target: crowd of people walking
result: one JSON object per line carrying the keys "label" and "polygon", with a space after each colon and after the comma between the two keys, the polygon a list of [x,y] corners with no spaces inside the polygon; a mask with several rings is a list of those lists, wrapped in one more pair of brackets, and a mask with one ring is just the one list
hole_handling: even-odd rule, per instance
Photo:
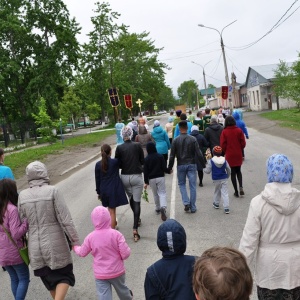
{"label": "crowd of people walking", "polygon": [[[244,158],[244,149],[249,135],[241,115],[237,111],[225,118],[221,112],[211,115],[207,108],[204,114],[198,112],[195,118],[190,110],[188,117],[178,109],[175,119],[171,114],[164,129],[158,120],[154,120],[152,133],[145,119],[141,115],[138,122],[133,119],[126,125],[120,120],[116,125],[117,145],[113,159],[111,146],[105,143],[101,147],[101,159],[95,163],[95,189],[101,204],[91,211],[91,221],[95,229],[85,237],[82,244],[63,196],[57,188],[51,185],[46,166],[42,162],[34,161],[25,168],[29,187],[18,193],[11,168],[4,166],[4,150],[0,149],[0,263],[10,276],[13,298],[19,300],[25,299],[30,281],[29,266],[19,252],[27,236],[30,266],[35,276],[39,277],[53,299],[64,300],[70,287],[75,285],[71,250],[80,257],[93,256],[93,270],[98,300],[112,300],[112,286],[121,300],[133,299],[135,286],[128,288],[125,278],[126,271],[124,261],[132,254],[123,234],[118,230],[117,207],[129,204],[133,215],[132,235],[135,243],[142,238],[138,230],[141,225],[141,194],[150,186],[156,211],[163,221],[157,231],[157,245],[163,257],[146,269],[144,284],[145,299],[179,299],[204,300],[226,299],[231,300],[250,299],[253,286],[252,274],[249,267],[256,261],[254,269],[259,300],[276,299],[300,299],[300,281],[297,276],[300,266],[297,262],[300,258],[300,235],[297,230],[300,211],[300,191],[291,186],[293,178],[293,165],[289,158],[282,154],[274,154],[267,159],[267,183],[262,193],[252,199],[238,250],[231,247],[211,247],[198,257],[186,254],[187,235],[182,225],[174,219],[169,219],[167,214],[168,200],[164,174],[172,174],[176,158],[177,164],[177,179],[184,212],[193,214],[197,212],[197,176],[202,190],[204,173],[210,174],[215,187],[211,205],[218,210],[222,202],[225,215],[230,213],[230,196],[228,190],[228,178],[232,182],[235,197],[245,196],[241,168]],[[189,183],[189,192],[186,183],[186,178]]]}

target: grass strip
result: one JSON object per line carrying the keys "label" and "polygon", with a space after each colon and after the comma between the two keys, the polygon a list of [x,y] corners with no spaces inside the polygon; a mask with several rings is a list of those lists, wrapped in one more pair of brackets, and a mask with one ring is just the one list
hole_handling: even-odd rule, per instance
{"label": "grass strip", "polygon": [[107,137],[115,133],[114,129],[97,132],[94,132],[90,134],[86,134],[78,136],[75,136],[71,138],[65,139],[63,145],[60,140],[53,144],[43,145],[40,147],[36,147],[26,148],[17,152],[10,153],[5,155],[5,165],[9,166],[13,171],[16,178],[20,174],[24,174],[25,167],[31,162],[37,160],[43,161],[47,156],[52,155],[56,155],[61,153],[74,147],[93,147]]}
{"label": "grass strip", "polygon": [[300,110],[295,108],[296,109],[286,109],[262,113],[261,116],[274,121],[278,121],[279,126],[284,127],[286,127],[295,130],[300,131]]}

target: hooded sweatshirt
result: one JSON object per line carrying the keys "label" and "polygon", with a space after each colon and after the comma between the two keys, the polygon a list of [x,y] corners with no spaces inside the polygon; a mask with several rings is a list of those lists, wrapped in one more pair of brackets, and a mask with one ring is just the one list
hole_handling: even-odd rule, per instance
{"label": "hooded sweatshirt", "polygon": [[208,174],[212,173],[212,177],[213,181],[223,180],[227,179],[230,175],[231,174],[231,170],[229,165],[225,158],[222,156],[214,156],[212,159],[208,160],[206,167],[203,171]]}
{"label": "hooded sweatshirt", "polygon": [[215,121],[211,121],[210,126],[205,129],[204,136],[208,142],[211,150],[216,146],[220,145],[220,137],[223,130],[223,126],[219,124]]}
{"label": "hooded sweatshirt", "polygon": [[157,152],[155,144],[152,142],[148,142],[146,147],[148,154],[149,155],[145,158],[144,167],[144,180],[145,184],[149,184],[149,180],[152,179],[162,177],[166,176],[163,174],[169,172],[167,168],[166,163],[166,162],[163,156]]}
{"label": "hooded sweatshirt", "polygon": [[124,236],[118,231],[111,228],[111,219],[108,210],[102,206],[98,206],[92,211],[91,216],[92,222],[94,226],[94,231],[87,236],[81,246],[74,246],[74,250],[77,255],[81,257],[84,257],[91,253],[93,257],[93,265],[94,275],[96,279],[110,279],[118,277],[125,274],[124,260],[130,256],[130,249],[125,240]]}
{"label": "hooded sweatshirt", "polygon": [[167,154],[169,149],[170,149],[170,142],[167,134],[165,130],[160,126],[155,126],[157,127],[154,127],[152,132],[151,134],[153,138],[156,143],[156,148],[158,153],[161,154]]}
{"label": "hooded sweatshirt", "polygon": [[238,111],[235,111],[233,114],[233,116],[236,122],[236,126],[240,128],[241,130],[242,128],[242,130],[245,135],[247,139],[249,138],[248,131],[244,121],[242,120]]}
{"label": "hooded sweatshirt", "polygon": [[[184,229],[180,223],[173,219],[169,219],[158,227],[157,240],[158,247],[162,252],[163,258],[159,260],[147,269],[146,277],[144,282],[145,298],[147,300],[155,300],[159,299],[172,300],[180,299],[189,300],[196,300],[192,286],[192,280],[193,266],[195,262],[195,256],[184,255],[186,248],[186,234]],[[161,283],[156,285],[157,280]]]}
{"label": "hooded sweatshirt", "polygon": [[266,184],[263,192],[251,200],[247,219],[240,244],[239,249],[246,257],[250,266],[256,257],[255,272],[256,282],[259,287],[270,289],[285,289],[289,290],[300,286],[300,233],[299,229],[300,211],[300,191],[292,187],[290,183],[271,182]]}

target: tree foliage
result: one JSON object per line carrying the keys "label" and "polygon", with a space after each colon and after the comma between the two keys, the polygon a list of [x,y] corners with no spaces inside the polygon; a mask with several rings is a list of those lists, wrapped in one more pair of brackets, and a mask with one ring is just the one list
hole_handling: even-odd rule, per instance
{"label": "tree foliage", "polygon": [[188,80],[190,81],[185,81],[178,87],[177,91],[178,95],[180,98],[181,103],[185,104],[189,107],[192,107],[199,103],[197,103],[197,101],[198,87],[197,83],[193,80]]}
{"label": "tree foliage", "polygon": [[37,130],[45,140],[49,142],[53,142],[55,139],[52,132],[54,125],[54,124],[47,112],[46,103],[45,99],[41,96],[39,103],[39,110],[38,114],[34,114],[34,112],[32,115],[38,128],[38,130]]}
{"label": "tree foliage", "polygon": [[82,110],[82,101],[75,93],[72,87],[71,87],[67,89],[66,89],[63,96],[62,100],[59,104],[59,113],[62,119],[67,123],[70,119],[71,120],[73,124],[73,126],[74,130],[76,126],[75,123],[75,119],[76,121],[78,117],[80,117]]}
{"label": "tree foliage", "polygon": [[[139,98],[143,100],[142,110],[153,110],[154,103],[161,109],[167,109],[174,106],[174,97],[172,91],[165,83],[165,70],[169,67],[158,59],[161,49],[156,47],[147,32],[137,33],[129,33],[127,25],[117,23],[120,14],[111,10],[108,3],[95,3],[94,16],[90,19],[94,29],[89,33],[89,40],[86,44],[80,45],[76,36],[80,32],[80,28],[76,20],[71,18],[68,9],[62,0],[14,0],[10,1],[0,0],[0,114],[7,124],[11,132],[14,128],[13,122],[32,122],[40,113],[41,105],[51,120],[56,120],[61,117],[67,121],[71,119],[74,125],[77,118],[87,114],[96,119],[102,115],[102,119],[108,114],[112,114],[113,110],[108,100],[107,90],[111,87],[118,88],[121,105],[117,110],[122,114],[128,113],[123,103],[123,94],[132,94],[134,107],[133,112],[137,114],[139,109],[135,102]],[[21,131],[27,131],[26,126],[20,126]]]}
{"label": "tree foliage", "polygon": [[273,89],[276,95],[276,96],[294,100],[300,110],[300,53],[299,55],[298,61],[290,66],[284,61],[280,61],[277,69],[275,72],[275,76],[274,85]]}

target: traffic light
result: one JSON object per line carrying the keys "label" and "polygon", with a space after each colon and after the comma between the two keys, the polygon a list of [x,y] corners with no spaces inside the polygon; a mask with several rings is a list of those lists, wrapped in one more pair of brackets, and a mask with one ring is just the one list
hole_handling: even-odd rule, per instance
{"label": "traffic light", "polygon": [[228,86],[222,86],[222,99],[226,100],[228,97]]}

